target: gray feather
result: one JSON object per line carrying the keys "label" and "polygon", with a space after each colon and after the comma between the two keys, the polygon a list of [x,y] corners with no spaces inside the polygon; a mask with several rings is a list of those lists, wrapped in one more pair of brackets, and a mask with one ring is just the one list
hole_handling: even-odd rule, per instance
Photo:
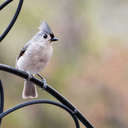
{"label": "gray feather", "polygon": [[40,31],[46,33],[50,34],[51,33],[52,33],[51,29],[48,24],[44,21],[45,22],[42,22],[39,28]]}
{"label": "gray feather", "polygon": [[25,44],[23,48],[22,48],[18,57],[17,56],[17,60],[22,56],[23,56],[25,52],[29,46],[30,42],[29,42]]}
{"label": "gray feather", "polygon": [[25,80],[24,84],[24,88],[22,93],[22,97],[23,99],[32,98],[37,98],[38,96],[37,92],[36,87],[33,83],[28,80]]}

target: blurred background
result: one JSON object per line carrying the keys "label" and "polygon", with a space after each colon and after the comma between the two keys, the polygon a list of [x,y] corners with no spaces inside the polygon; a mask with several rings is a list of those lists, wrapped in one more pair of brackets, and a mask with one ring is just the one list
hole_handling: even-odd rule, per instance
{"label": "blurred background", "polygon": [[[24,44],[38,31],[38,27],[43,20],[47,21],[55,34],[59,39],[59,43],[54,45],[54,54],[48,66],[42,72],[43,76],[47,79],[47,82],[59,91],[75,105],[96,128],[128,128],[128,110],[127,112],[128,104],[128,99],[127,101],[128,93],[128,51],[128,1],[126,0],[53,0],[55,1],[47,0],[24,0],[23,7],[19,17],[14,26],[7,36],[0,45],[0,62],[15,67],[16,58]],[[4,128],[18,127],[19,128],[58,128],[74,128],[73,122],[70,116],[62,110],[53,106],[45,105],[35,105],[30,107],[27,107],[21,110],[4,118],[2,126]],[[21,96],[23,85],[23,79],[7,73],[0,72],[0,77],[3,81],[5,93],[5,110],[15,105],[24,101]],[[19,0],[14,0],[11,4],[0,12],[0,32],[2,33],[12,17],[16,9]],[[55,99],[45,92],[38,88],[39,98],[55,100]],[[82,124],[80,128],[85,128]],[[1,3],[5,0],[1,0],[0,3]]]}

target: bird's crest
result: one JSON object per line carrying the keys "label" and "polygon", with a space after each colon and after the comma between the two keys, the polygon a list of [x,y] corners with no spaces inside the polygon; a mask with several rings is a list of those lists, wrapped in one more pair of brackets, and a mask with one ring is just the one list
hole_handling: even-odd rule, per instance
{"label": "bird's crest", "polygon": [[41,32],[45,32],[49,34],[52,33],[51,29],[47,23],[48,22],[43,21],[39,27],[39,29]]}

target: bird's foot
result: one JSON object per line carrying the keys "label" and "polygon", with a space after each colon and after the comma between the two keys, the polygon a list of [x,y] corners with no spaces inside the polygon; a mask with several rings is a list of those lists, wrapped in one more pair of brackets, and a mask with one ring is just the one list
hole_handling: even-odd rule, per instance
{"label": "bird's foot", "polygon": [[29,72],[26,73],[28,73],[28,77],[27,80],[30,81],[30,80],[33,76],[34,75]]}
{"label": "bird's foot", "polygon": [[40,74],[35,74],[42,80],[43,84],[43,88],[46,89],[48,84],[47,83],[46,79]]}

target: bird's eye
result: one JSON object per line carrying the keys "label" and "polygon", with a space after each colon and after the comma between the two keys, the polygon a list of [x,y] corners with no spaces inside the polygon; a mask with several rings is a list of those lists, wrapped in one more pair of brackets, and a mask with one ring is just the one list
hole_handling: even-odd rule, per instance
{"label": "bird's eye", "polygon": [[44,34],[43,37],[44,38],[46,39],[47,38],[47,34]]}

